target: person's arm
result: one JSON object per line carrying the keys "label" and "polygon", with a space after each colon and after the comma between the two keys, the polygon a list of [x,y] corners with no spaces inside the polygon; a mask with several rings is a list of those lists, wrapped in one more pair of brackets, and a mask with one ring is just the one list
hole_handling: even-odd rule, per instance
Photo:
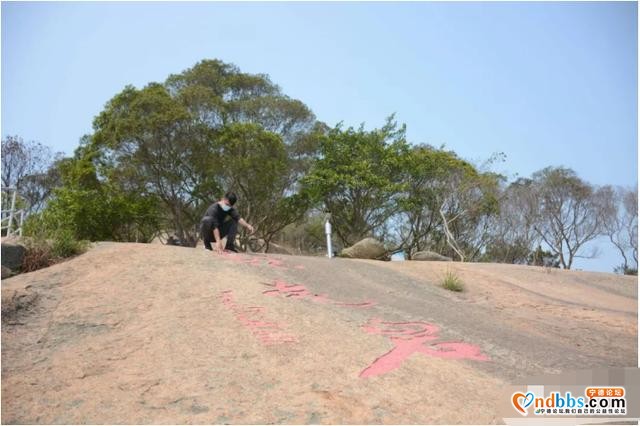
{"label": "person's arm", "polygon": [[255,230],[253,226],[247,223],[244,219],[240,217],[239,213],[235,208],[231,210],[230,214],[233,220],[235,220],[242,226],[248,229],[251,233],[255,232]]}
{"label": "person's arm", "polygon": [[220,228],[216,227],[213,230],[213,234],[214,238],[215,248],[218,253],[222,253],[223,251],[222,243],[219,229]]}
{"label": "person's arm", "polygon": [[240,218],[238,222],[239,224],[248,229],[251,233],[255,232],[255,230],[253,226],[249,224],[242,218]]}

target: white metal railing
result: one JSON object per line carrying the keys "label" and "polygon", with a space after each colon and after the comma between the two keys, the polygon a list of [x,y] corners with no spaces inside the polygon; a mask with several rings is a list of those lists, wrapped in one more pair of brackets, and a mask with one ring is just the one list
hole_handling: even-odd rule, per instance
{"label": "white metal railing", "polygon": [[4,188],[2,191],[2,196],[11,194],[11,204],[10,209],[0,210],[0,233],[7,236],[16,235],[22,236],[22,228],[25,217],[25,210],[23,209],[16,210],[15,206],[16,202],[17,192],[17,188]]}

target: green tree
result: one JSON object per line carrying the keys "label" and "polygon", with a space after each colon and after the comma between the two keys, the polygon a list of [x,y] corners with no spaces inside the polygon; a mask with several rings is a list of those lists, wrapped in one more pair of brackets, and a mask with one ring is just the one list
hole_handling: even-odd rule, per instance
{"label": "green tree", "polygon": [[480,172],[471,166],[452,171],[444,181],[442,196],[439,209],[444,237],[444,241],[450,250],[447,255],[451,256],[458,255],[461,261],[470,260],[476,260],[482,255],[482,251],[492,239],[491,227],[499,211],[500,199],[499,189],[503,176],[490,172]]}
{"label": "green tree", "polygon": [[[264,130],[258,124],[245,124],[235,123],[223,128],[217,138],[223,159],[220,170],[221,186],[235,191],[239,197],[239,211],[246,220],[255,226],[258,236],[264,240],[267,246],[274,236],[287,225],[301,218],[307,208],[306,204],[300,195],[289,193],[290,185],[288,172],[290,168],[290,160],[287,155],[286,146],[279,135]],[[241,233],[241,244],[247,246],[247,234]]]}
{"label": "green tree", "polygon": [[438,246],[438,242],[445,238],[442,227],[442,218],[440,214],[440,209],[447,195],[449,179],[456,175],[469,176],[475,176],[476,172],[473,166],[457,157],[455,153],[449,151],[439,150],[427,145],[417,145],[411,149],[405,163],[405,170],[404,179],[406,183],[404,195],[399,199],[400,212],[397,223],[399,244],[407,253],[410,257],[416,252],[428,249],[434,249],[439,251],[443,248]]}
{"label": "green tree", "polygon": [[405,126],[398,127],[392,115],[382,128],[366,132],[363,125],[357,130],[351,127],[343,131],[340,124],[321,137],[319,157],[304,180],[305,190],[313,199],[322,203],[325,210],[331,213],[331,218],[335,232],[344,245],[350,245],[367,236],[380,234],[384,229],[385,223],[399,210],[398,201],[405,184],[403,180],[404,166],[409,148],[405,138]]}
{"label": "green tree", "polygon": [[[205,149],[206,141],[201,128],[192,128],[189,111],[170,95],[166,88],[158,84],[151,84],[140,91],[130,86],[111,100],[105,109],[94,121],[95,132],[89,147],[99,155],[95,158],[99,169],[108,180],[140,192],[147,191],[161,201],[166,210],[167,227],[174,229],[181,240],[195,243],[195,224],[199,219],[200,210],[207,197],[208,191],[203,191],[202,184],[208,183],[208,190],[219,192],[212,178],[207,179],[204,168],[195,167],[213,163],[210,158],[211,150]],[[193,143],[201,139],[202,143]]]}
{"label": "green tree", "polygon": [[494,224],[499,204],[499,188],[503,178],[499,175],[489,172],[480,172],[475,166],[459,158],[454,152],[437,149],[427,145],[418,145],[413,147],[409,154],[404,175],[405,191],[399,202],[401,210],[396,221],[396,234],[399,245],[411,257],[416,252],[428,249],[462,260],[477,260],[492,239],[491,229]]}
{"label": "green tree", "polygon": [[82,148],[77,151],[77,158],[62,160],[60,167],[63,183],[61,187],[54,190],[54,194],[47,206],[42,212],[31,216],[25,226],[25,234],[36,237],[54,237],[61,232],[69,232],[75,239],[96,241],[103,240],[148,242],[152,237],[157,227],[158,207],[154,197],[117,187],[109,182],[101,182],[89,152]]}
{"label": "green tree", "polygon": [[[239,179],[239,174],[230,172],[231,167],[241,167],[243,171],[264,169],[264,164],[282,164],[282,150],[260,151],[263,157],[250,156],[251,164],[233,157],[234,148],[229,146],[232,132],[240,132],[233,125],[240,123],[251,124],[277,136],[284,145],[285,167],[277,169],[283,178],[274,187],[286,186],[287,195],[295,192],[300,173],[313,155],[317,146],[309,142],[309,135],[316,127],[315,117],[301,102],[287,97],[266,76],[242,73],[236,66],[215,60],[201,62],[179,74],[169,76],[164,84],[152,83],[141,89],[127,87],[112,99],[94,122],[94,136],[90,145],[98,154],[96,162],[101,175],[123,187],[152,194],[162,203],[165,213],[162,217],[167,221],[161,226],[166,230],[173,229],[183,242],[193,245],[198,238],[198,223],[206,207]],[[266,194],[259,190],[261,183],[250,177],[251,187],[245,187],[244,192],[254,195],[276,197],[281,205],[290,206],[292,200],[281,199],[285,190],[280,190]],[[279,221],[263,221],[261,229],[266,237],[281,225]],[[244,198],[244,203],[250,203],[252,199]],[[269,140],[261,135],[259,141]]]}

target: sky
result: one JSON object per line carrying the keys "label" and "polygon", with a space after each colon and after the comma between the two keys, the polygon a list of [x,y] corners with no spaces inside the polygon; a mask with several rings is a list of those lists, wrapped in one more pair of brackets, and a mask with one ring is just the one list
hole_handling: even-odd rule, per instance
{"label": "sky", "polygon": [[[2,2],[1,136],[18,135],[71,155],[82,135],[92,132],[92,121],[110,99],[129,84],[140,88],[151,82],[161,82],[205,59],[218,59],[237,65],[243,72],[267,74],[289,96],[302,100],[324,123],[378,128],[392,112],[400,123],[406,123],[408,140],[452,149],[462,157],[479,164],[498,152],[505,152],[507,161],[493,165],[495,170],[510,177],[527,176],[547,166],[571,167],[584,179],[596,185],[637,186],[638,174],[637,2],[482,2],[226,3],[108,2],[74,3]],[[577,261],[576,269],[610,271],[621,259],[604,241],[597,242],[603,252],[598,259]]]}

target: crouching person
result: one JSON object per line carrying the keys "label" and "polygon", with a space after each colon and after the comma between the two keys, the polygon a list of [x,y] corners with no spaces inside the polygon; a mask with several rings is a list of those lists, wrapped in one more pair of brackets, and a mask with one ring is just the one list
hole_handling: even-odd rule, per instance
{"label": "crouching person", "polygon": [[[233,207],[237,200],[236,194],[229,192],[217,202],[209,206],[201,222],[201,232],[204,243],[205,249],[209,250],[213,250],[212,241],[214,242],[216,252],[221,253],[225,250],[236,252],[235,241],[238,223],[253,233],[254,227],[241,218],[237,210]],[[222,240],[225,236],[227,239],[225,248],[222,245]]]}

